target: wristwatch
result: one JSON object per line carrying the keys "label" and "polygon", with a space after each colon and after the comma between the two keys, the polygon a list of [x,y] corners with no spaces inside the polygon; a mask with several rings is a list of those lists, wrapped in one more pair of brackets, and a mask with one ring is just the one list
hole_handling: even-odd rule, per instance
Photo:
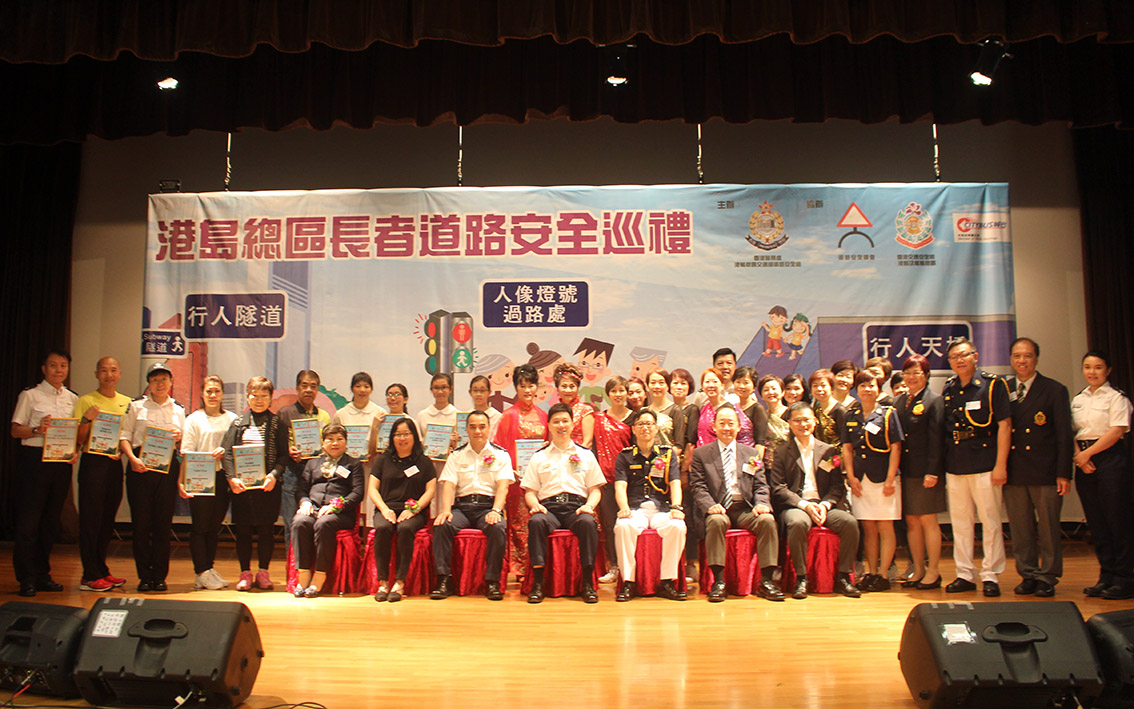
{"label": "wristwatch", "polygon": [[495,512],[503,518],[504,514],[503,510],[494,507],[490,509],[491,512]]}
{"label": "wristwatch", "polygon": [[684,509],[682,505],[672,505],[671,504],[670,509],[672,511],[676,510],[677,511],[684,512]]}

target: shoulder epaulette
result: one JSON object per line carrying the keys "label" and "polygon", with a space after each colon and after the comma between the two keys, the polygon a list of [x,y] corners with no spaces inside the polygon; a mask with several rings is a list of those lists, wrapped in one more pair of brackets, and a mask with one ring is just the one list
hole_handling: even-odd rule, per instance
{"label": "shoulder epaulette", "polygon": [[65,387],[65,389],[77,397],[81,397],[74,390],[69,387]]}
{"label": "shoulder epaulette", "polygon": [[21,391],[26,391],[34,389],[38,387],[38,384],[33,384],[35,385],[30,385],[23,388]]}
{"label": "shoulder epaulette", "polygon": [[498,450],[504,451],[507,452],[507,449],[502,446],[501,446],[490,441],[489,440],[488,445]]}
{"label": "shoulder epaulette", "polygon": [[467,442],[465,443],[460,445],[451,452],[457,452],[462,450],[468,447],[469,443]]}
{"label": "shoulder epaulette", "polygon": [[546,441],[536,452],[541,451],[546,449],[552,445],[551,441]]}

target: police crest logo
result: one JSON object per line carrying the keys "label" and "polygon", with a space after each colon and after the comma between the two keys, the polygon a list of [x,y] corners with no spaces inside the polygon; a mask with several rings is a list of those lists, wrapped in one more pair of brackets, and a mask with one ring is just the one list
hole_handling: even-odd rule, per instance
{"label": "police crest logo", "polygon": [[934,241],[933,231],[933,218],[921,205],[915,202],[910,202],[906,207],[898,212],[895,222],[897,232],[896,241],[912,249],[919,249]]}
{"label": "police crest logo", "polygon": [[1047,419],[1045,415],[1042,411],[1038,411],[1035,415],[1033,420],[1036,425],[1041,426],[1045,425]]}
{"label": "police crest logo", "polygon": [[784,244],[789,238],[784,232],[785,227],[782,215],[774,210],[774,206],[766,201],[759,206],[759,210],[751,215],[749,219],[749,232],[745,238],[751,244],[761,250],[772,250]]}

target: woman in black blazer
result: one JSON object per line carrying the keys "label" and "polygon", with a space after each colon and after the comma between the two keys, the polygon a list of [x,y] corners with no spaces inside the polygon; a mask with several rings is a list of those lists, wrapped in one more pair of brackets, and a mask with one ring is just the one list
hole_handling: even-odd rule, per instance
{"label": "woman in black blazer", "polygon": [[308,460],[297,482],[296,494],[298,509],[292,523],[292,535],[297,553],[298,584],[294,593],[297,598],[319,596],[328,571],[334,560],[338,531],[352,528],[357,522],[357,509],[363,498],[363,471],[361,462],[346,453],[347,441],[347,429],[339,424],[332,424],[323,429],[322,438],[324,455]]}
{"label": "woman in black blazer", "polygon": [[928,386],[930,368],[928,360],[923,355],[913,355],[903,362],[902,377],[909,391],[901,395],[894,402],[905,437],[902,455],[902,509],[906,521],[909,547],[914,567],[914,577],[903,583],[902,587],[923,590],[940,588],[939,563],[942,539],[937,515],[947,509],[944,471],[944,400]]}

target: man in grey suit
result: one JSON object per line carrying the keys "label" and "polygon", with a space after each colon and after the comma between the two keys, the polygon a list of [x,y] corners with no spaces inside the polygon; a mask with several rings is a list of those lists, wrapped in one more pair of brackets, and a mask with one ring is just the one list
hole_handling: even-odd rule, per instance
{"label": "man in grey suit", "polygon": [[726,402],[718,408],[713,426],[718,440],[695,449],[692,455],[690,469],[690,486],[698,513],[706,516],[705,543],[706,561],[713,575],[713,584],[707,598],[711,602],[723,602],[727,596],[723,575],[726,554],[725,533],[731,526],[747,529],[756,535],[758,560],[761,565],[761,579],[756,589],[756,595],[774,601],[784,601],[783,593],[773,580],[773,573],[778,565],[778,534],[772,510],[766,473],[755,449],[741,444],[736,439],[739,429],[739,416],[735,408]]}
{"label": "man in grey suit", "polygon": [[1029,338],[1018,338],[1010,348],[1010,362],[1017,375],[1009,380],[1012,422],[1012,443],[1008,458],[1008,478],[1003,494],[1012,533],[1012,550],[1022,582],[1014,589],[1017,595],[1053,596],[1062,568],[1060,514],[1063,495],[1069,493],[1073,468],[1073,435],[1070,417],[1069,395],[1065,386],[1036,372],[1040,346]]}
{"label": "man in grey suit", "polygon": [[835,590],[847,597],[858,598],[861,594],[849,579],[858,545],[859,531],[857,520],[847,511],[843,469],[836,449],[813,436],[816,420],[811,406],[804,402],[795,402],[786,412],[792,436],[776,450],[770,478],[774,505],[785,527],[788,545],[797,577],[796,587],[792,593],[793,598],[806,598],[808,591],[806,572],[808,533],[813,525],[824,525],[839,535],[840,545]]}

